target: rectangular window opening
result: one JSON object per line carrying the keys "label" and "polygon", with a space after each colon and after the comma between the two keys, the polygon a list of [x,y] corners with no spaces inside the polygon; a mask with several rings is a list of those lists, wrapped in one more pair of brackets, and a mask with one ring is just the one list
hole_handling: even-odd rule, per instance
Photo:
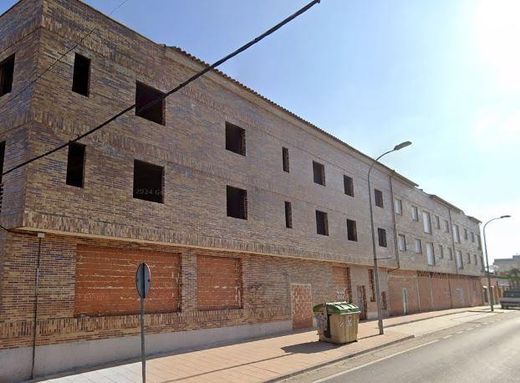
{"label": "rectangular window opening", "polygon": [[406,239],[405,235],[401,234],[399,234],[398,237],[398,245],[399,251],[405,252],[406,250]]}
{"label": "rectangular window opening", "polygon": [[68,185],[82,188],[84,185],[85,152],[85,145],[78,143],[70,143],[68,147],[67,171],[66,178],[66,184]]}
{"label": "rectangular window opening", "polygon": [[234,187],[228,185],[226,188],[227,200],[227,216],[235,218],[243,219],[247,219],[247,192],[246,190]]}
{"label": "rectangular window opening", "polygon": [[165,104],[164,93],[154,88],[139,82],[136,83],[135,106],[135,114],[150,121],[163,125],[165,125],[164,113],[165,111]]}
{"label": "rectangular window opening", "polygon": [[428,265],[432,266],[435,265],[435,260],[433,243],[426,243],[426,249],[427,261]]}
{"label": "rectangular window opening", "polygon": [[357,241],[357,234],[356,221],[348,219],[347,220],[347,236],[348,240],[353,241]]}
{"label": "rectangular window opening", "polygon": [[402,200],[396,198],[394,201],[394,206],[395,214],[400,215],[402,215]]}
{"label": "rectangular window opening", "polygon": [[424,211],[422,212],[423,218],[423,229],[424,233],[432,234],[431,225],[431,217],[429,212]]}
{"label": "rectangular window opening", "polygon": [[415,253],[419,254],[422,253],[422,247],[421,240],[419,239],[415,239]]}
{"label": "rectangular window opening", "polygon": [[159,203],[163,203],[163,186],[164,168],[160,166],[144,162],[138,160],[134,160],[134,171],[133,194],[133,198]]}
{"label": "rectangular window opening", "polygon": [[313,161],[313,174],[314,182],[321,185],[325,186],[325,170],[324,165],[319,163],[315,161]]}
{"label": "rectangular window opening", "polygon": [[344,193],[349,196],[354,197],[354,186],[352,177],[350,177],[346,175],[344,175]]}
{"label": "rectangular window opening", "polygon": [[374,188],[375,204],[376,206],[382,208],[384,208],[383,195],[382,191],[375,189]]}
{"label": "rectangular window opening", "polygon": [[0,97],[12,91],[12,87],[14,75],[14,68],[15,56],[14,54],[9,57],[0,63]]}
{"label": "rectangular window opening", "polygon": [[81,55],[76,53],[75,56],[73,75],[72,91],[88,97],[89,95],[90,69],[90,64],[91,60]]}
{"label": "rectangular window opening", "polygon": [[412,217],[413,221],[419,221],[418,208],[416,206],[412,206]]}
{"label": "rectangular window opening", "polygon": [[291,202],[287,201],[285,201],[285,218],[286,226],[287,228],[291,228],[293,227],[292,218],[292,206]]}
{"label": "rectangular window opening", "polygon": [[289,156],[289,152],[288,148],[284,147],[282,147],[282,159],[283,171],[287,172],[288,174],[290,171]]}
{"label": "rectangular window opening", "polygon": [[378,238],[379,246],[382,247],[387,247],[387,243],[386,230],[381,228],[378,228]]}
{"label": "rectangular window opening", "polygon": [[316,222],[317,234],[328,236],[329,235],[328,226],[328,217],[327,213],[320,211],[316,210]]}
{"label": "rectangular window opening", "polygon": [[226,150],[239,154],[246,157],[246,139],[245,130],[240,127],[227,122],[226,121],[225,130]]}

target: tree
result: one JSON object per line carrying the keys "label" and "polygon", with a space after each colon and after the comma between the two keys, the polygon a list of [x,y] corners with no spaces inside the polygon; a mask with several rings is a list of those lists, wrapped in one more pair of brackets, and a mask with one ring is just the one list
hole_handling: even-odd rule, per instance
{"label": "tree", "polygon": [[516,268],[513,268],[506,273],[506,277],[509,279],[511,287],[515,289],[520,288],[520,269]]}

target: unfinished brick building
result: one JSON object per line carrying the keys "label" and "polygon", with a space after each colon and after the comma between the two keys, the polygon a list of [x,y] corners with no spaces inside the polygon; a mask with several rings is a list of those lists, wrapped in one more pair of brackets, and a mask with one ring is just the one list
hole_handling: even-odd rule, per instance
{"label": "unfinished brick building", "polygon": [[[152,353],[308,327],[312,324],[311,305],[325,301],[349,300],[361,306],[364,317],[374,317],[376,312],[371,246],[367,176],[372,159],[219,72],[213,72],[152,108],[130,112],[80,142],[7,174],[0,180],[2,193],[0,223],[10,231],[0,231],[0,380],[15,380],[69,369],[136,357],[139,351],[138,301],[134,286],[135,267],[142,261],[149,263],[153,277],[151,294],[146,304],[147,349]],[[3,172],[86,131],[131,104],[144,105],[207,65],[177,48],[156,44],[76,0],[22,0],[0,17],[0,167]],[[426,194],[409,180],[381,164],[373,172],[374,195],[382,301],[386,316],[482,303],[479,280],[482,264],[478,221],[437,196]],[[32,81],[94,28],[94,32],[37,81]]]}

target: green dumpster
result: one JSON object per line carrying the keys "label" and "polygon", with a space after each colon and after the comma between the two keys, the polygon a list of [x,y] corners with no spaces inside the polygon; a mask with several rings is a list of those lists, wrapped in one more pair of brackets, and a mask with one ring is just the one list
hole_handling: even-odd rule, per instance
{"label": "green dumpster", "polygon": [[312,308],[315,315],[318,331],[320,341],[325,341],[338,344],[343,344],[357,341],[357,336],[360,311],[358,307],[347,302],[330,302],[317,305]]}

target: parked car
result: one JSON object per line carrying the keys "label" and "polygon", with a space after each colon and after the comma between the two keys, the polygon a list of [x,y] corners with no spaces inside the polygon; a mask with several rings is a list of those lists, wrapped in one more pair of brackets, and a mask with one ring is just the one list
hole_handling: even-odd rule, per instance
{"label": "parked car", "polygon": [[503,309],[507,309],[511,307],[520,307],[520,290],[508,290],[506,291],[505,291],[502,298],[500,298],[500,302],[501,306]]}

